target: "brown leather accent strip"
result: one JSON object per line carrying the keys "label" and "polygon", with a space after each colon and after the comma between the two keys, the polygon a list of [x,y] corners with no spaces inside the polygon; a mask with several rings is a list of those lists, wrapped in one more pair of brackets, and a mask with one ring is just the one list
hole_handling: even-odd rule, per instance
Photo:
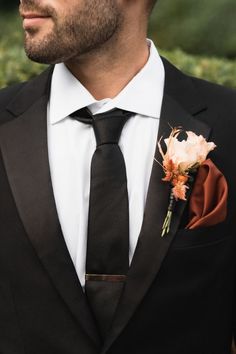
{"label": "brown leather accent strip", "polygon": [[88,281],[101,281],[118,282],[124,282],[126,280],[126,276],[124,275],[114,275],[96,274],[86,274],[85,276],[85,280]]}

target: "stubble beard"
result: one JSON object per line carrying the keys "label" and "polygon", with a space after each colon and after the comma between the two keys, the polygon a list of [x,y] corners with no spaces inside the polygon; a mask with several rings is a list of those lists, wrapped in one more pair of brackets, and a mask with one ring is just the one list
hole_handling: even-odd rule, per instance
{"label": "stubble beard", "polygon": [[78,10],[74,9],[71,13],[57,14],[54,9],[47,9],[53,23],[52,29],[48,33],[41,37],[37,30],[28,31],[25,35],[25,41],[24,45],[27,56],[33,61],[46,64],[54,64],[67,61],[73,59],[79,58],[85,54],[99,50],[113,37],[118,33],[122,20],[121,14],[116,4],[115,0],[86,0],[83,8]]}

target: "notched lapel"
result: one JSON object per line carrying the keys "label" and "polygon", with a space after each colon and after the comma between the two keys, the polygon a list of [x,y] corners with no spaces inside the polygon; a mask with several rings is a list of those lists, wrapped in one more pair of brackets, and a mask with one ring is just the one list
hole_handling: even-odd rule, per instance
{"label": "notched lapel", "polygon": [[[41,262],[48,273],[53,283],[73,315],[85,332],[92,340],[94,344],[99,346],[99,341],[98,334],[91,315],[87,305],[86,300],[64,240],[58,218],[53,193],[49,168],[47,141],[47,104],[48,96],[44,94],[28,107],[21,115],[0,127],[0,144],[4,162],[9,181],[18,211],[28,236]],[[19,96],[26,99],[31,95],[30,86]],[[15,100],[14,105],[14,111],[21,111],[22,107]]]}
{"label": "notched lapel", "polygon": [[[162,227],[166,214],[168,206],[170,189],[168,183],[164,183],[162,179],[164,176],[161,166],[154,161],[149,186],[143,223],[138,243],[127,278],[127,283],[116,314],[113,325],[103,348],[103,354],[107,352],[113,343],[128,323],[137,308],[141,303],[157,275],[166,256],[170,245],[177,231],[186,203],[182,202],[177,203],[177,207],[173,216],[170,233],[166,237],[161,237]],[[165,91],[163,102],[157,141],[162,137],[164,138],[169,136],[171,131],[170,127],[182,126],[185,130],[189,130],[193,131],[197,134],[201,134],[207,139],[211,129],[204,123],[196,119],[189,113]],[[157,147],[155,155],[157,160],[163,162]]]}

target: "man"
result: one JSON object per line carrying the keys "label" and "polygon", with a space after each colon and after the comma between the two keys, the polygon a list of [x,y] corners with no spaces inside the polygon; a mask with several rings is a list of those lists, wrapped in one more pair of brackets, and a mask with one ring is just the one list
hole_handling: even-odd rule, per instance
{"label": "man", "polygon": [[[236,172],[232,149],[235,138],[236,96],[234,91],[184,75],[159,55],[153,43],[146,39],[148,18],[155,0],[22,0],[20,6],[25,34],[25,47],[27,55],[33,60],[54,65],[32,81],[2,90],[0,94],[0,152],[0,352],[4,354],[99,354],[230,354],[234,326],[235,240],[236,221],[235,216]],[[216,204],[214,212],[220,210],[214,224],[187,229],[195,185],[189,185],[188,202],[179,200],[174,208],[169,232],[161,238],[162,226],[167,212],[170,190],[169,185],[161,180],[164,176],[162,168],[154,159],[162,162],[157,145],[159,138],[170,136],[171,128],[180,126],[218,145],[210,156],[218,177],[205,189],[205,183],[198,183],[201,192],[198,197],[206,206],[201,217],[212,216],[211,204]],[[228,206],[227,215],[224,205],[228,180]],[[223,194],[219,181],[225,182]]]}

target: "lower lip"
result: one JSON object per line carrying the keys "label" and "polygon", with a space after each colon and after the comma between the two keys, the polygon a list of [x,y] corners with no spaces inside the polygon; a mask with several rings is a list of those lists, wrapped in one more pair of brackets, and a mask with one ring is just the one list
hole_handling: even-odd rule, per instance
{"label": "lower lip", "polygon": [[33,18],[25,18],[23,21],[23,28],[25,29],[36,26],[42,25],[45,21],[49,19],[49,17],[37,17]]}

